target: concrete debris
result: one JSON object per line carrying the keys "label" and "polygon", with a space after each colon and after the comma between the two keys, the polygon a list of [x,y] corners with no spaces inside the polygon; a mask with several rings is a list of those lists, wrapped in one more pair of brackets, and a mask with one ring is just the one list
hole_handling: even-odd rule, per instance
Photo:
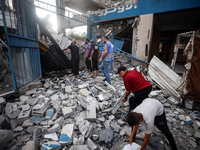
{"label": "concrete debris", "polygon": [[125,150],[140,150],[141,146],[134,142],[130,145],[131,144],[124,145],[126,146],[122,149]]}
{"label": "concrete debris", "polygon": [[[111,85],[104,81],[103,73],[99,72],[99,76],[94,79],[92,79],[87,71],[83,71],[81,76],[75,78],[71,75],[60,77],[40,79],[44,87],[30,89],[12,102],[6,102],[6,99],[0,97],[0,105],[3,108],[0,117],[0,133],[6,129],[6,134],[5,140],[0,138],[0,146],[2,141],[5,148],[11,150],[15,149],[32,150],[33,147],[37,147],[39,141],[39,149],[46,150],[60,149],[79,150],[114,150],[123,149],[128,150],[132,147],[124,141],[131,135],[131,127],[125,122],[120,119],[128,114],[129,106],[129,97],[126,103],[122,102],[125,92],[125,88],[123,79],[117,75],[113,74],[116,70],[111,73]],[[175,139],[177,146],[181,149],[200,149],[200,115],[199,111],[189,110],[185,108],[181,108],[178,104],[179,100],[172,88],[171,90],[160,88],[159,86],[163,87],[166,85],[159,79],[158,83],[151,82],[153,89],[149,96],[159,100],[164,107],[169,128]],[[147,148],[152,150],[159,149],[170,149],[164,135],[155,128],[152,133]],[[115,54],[115,69],[122,64],[127,64],[126,67],[132,69],[137,69],[130,63],[131,61],[125,56]],[[138,145],[132,144],[134,150],[140,147],[144,138],[143,126],[139,126],[136,137],[136,141]],[[143,73],[147,68],[136,67]],[[151,69],[151,74],[156,80],[155,72]],[[34,130],[38,130],[38,135],[34,135]],[[147,80],[152,81],[148,77],[150,76],[145,76]],[[11,128],[14,133],[8,132]]]}

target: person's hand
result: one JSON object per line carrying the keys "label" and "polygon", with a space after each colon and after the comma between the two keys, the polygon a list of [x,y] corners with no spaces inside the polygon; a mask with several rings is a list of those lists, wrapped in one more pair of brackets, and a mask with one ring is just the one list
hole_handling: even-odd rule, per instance
{"label": "person's hand", "polygon": [[101,57],[99,60],[100,64],[102,60],[102,59]]}
{"label": "person's hand", "polygon": [[88,58],[88,55],[86,55],[86,58]]}
{"label": "person's hand", "polygon": [[125,98],[123,98],[122,101],[125,102],[128,100]]}
{"label": "person's hand", "polygon": [[89,59],[91,62],[91,57]]}
{"label": "person's hand", "polygon": [[127,142],[131,143],[129,144],[131,145],[133,141],[133,137],[131,136],[125,141]]}

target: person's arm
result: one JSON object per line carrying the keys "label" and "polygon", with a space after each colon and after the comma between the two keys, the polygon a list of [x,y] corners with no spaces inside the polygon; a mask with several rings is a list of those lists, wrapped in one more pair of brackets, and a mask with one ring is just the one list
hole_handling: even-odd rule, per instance
{"label": "person's arm", "polygon": [[140,150],[144,150],[145,149],[147,145],[151,134],[146,134],[145,132],[145,137],[142,145]]}
{"label": "person's arm", "polygon": [[91,55],[89,59],[90,60],[91,60],[94,52],[94,48],[91,53]]}
{"label": "person's arm", "polygon": [[127,90],[129,91],[126,91],[126,93],[123,99],[121,100],[124,102],[128,101],[127,100],[128,95],[131,93],[131,90]]}
{"label": "person's arm", "polygon": [[98,57],[100,53],[100,52],[99,48],[98,51]]}
{"label": "person's arm", "polygon": [[68,47],[62,50],[63,51],[70,49],[69,48]]}
{"label": "person's arm", "polygon": [[133,125],[131,136],[125,141],[130,142],[131,145],[134,137],[134,135],[135,135],[140,123],[138,125],[134,126]]}
{"label": "person's arm", "polygon": [[103,58],[107,55],[108,51],[109,50],[105,50],[102,55],[100,59],[99,58],[99,62],[101,62]]}
{"label": "person's arm", "polygon": [[82,46],[81,47],[86,50],[86,47]]}

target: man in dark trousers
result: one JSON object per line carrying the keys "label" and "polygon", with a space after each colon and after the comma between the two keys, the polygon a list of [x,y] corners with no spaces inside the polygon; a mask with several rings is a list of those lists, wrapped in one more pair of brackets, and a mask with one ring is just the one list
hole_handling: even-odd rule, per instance
{"label": "man in dark trousers", "polygon": [[85,39],[85,44],[87,44],[87,46],[86,47],[80,46],[86,50],[86,58],[85,63],[89,72],[90,70],[92,73],[91,61],[89,60],[91,53],[91,42],[90,44],[89,39]]}
{"label": "man in dark trousers", "polygon": [[126,103],[128,95],[132,92],[134,93],[134,96],[131,96],[129,102],[130,107],[129,109],[129,113],[132,108],[132,110],[134,109],[139,105],[140,105],[145,98],[148,98],[148,94],[152,91],[152,87],[151,83],[146,80],[141,73],[136,70],[132,70],[130,71],[126,70],[126,67],[122,66],[121,65],[118,69],[118,72],[116,73],[120,74],[118,75],[124,79],[125,89],[126,87],[126,93],[123,99],[121,100]]}
{"label": "man in dark trousers", "polygon": [[[89,41],[91,42],[91,55],[89,59],[91,61],[92,59],[92,66],[93,72],[93,76],[90,77],[94,78],[98,76],[98,57],[100,52],[98,47],[94,42],[93,40]],[[95,76],[95,72],[96,70],[96,74]]]}
{"label": "man in dark trousers", "polygon": [[146,147],[154,127],[154,125],[161,131],[162,131],[168,140],[171,146],[172,150],[177,150],[176,144],[172,135],[168,127],[166,118],[163,106],[158,100],[151,98],[146,98],[142,103],[133,110],[133,112],[129,113],[128,118],[127,116],[127,121],[130,126],[132,126],[132,131],[131,135],[126,141],[130,142],[130,145],[135,139],[136,132],[141,122],[143,122],[146,128],[144,140],[140,150],[144,150]]}
{"label": "man in dark trousers", "polygon": [[64,49],[62,50],[64,51],[70,49],[71,51],[71,58],[72,72],[74,76],[78,76],[79,74],[79,59],[80,61],[79,54],[79,49],[77,45],[76,47],[76,42],[74,39],[71,43],[71,45]]}

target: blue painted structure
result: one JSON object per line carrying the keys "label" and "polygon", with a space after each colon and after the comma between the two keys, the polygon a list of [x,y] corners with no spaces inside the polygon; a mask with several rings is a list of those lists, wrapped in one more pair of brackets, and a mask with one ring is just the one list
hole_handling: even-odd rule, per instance
{"label": "blue painted structure", "polygon": [[[41,72],[41,68],[39,48],[38,34],[37,29],[37,25],[35,19],[35,9],[29,4],[33,2],[31,2],[27,0],[17,0],[13,1],[12,0],[12,5],[9,4],[11,1],[7,0],[6,1],[9,5],[11,9],[5,10],[4,3],[4,1],[1,1],[1,8],[4,25],[4,29],[7,37],[8,47],[8,52],[10,64],[12,78],[13,82],[13,86],[15,91],[19,88],[42,76]],[[9,12],[9,19],[6,19],[5,11]],[[8,30],[8,23],[10,26],[11,30]]]}
{"label": "blue painted structure", "polygon": [[183,10],[187,9],[196,8],[200,7],[200,0],[139,0],[137,6],[132,5],[128,5],[122,6],[115,8],[111,8],[100,11],[97,13],[91,14],[90,17],[93,22],[99,22],[109,20],[124,18],[127,18],[141,15],[150,14],[155,13],[153,14],[160,13],[168,12],[172,11]]}

